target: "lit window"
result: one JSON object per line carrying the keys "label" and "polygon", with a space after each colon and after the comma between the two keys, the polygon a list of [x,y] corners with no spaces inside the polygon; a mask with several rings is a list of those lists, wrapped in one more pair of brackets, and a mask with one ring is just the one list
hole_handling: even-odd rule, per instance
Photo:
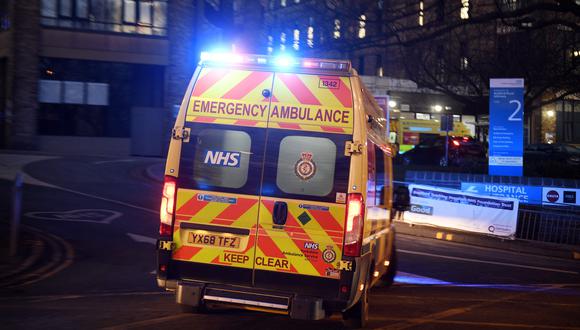
{"label": "lit window", "polygon": [[421,26],[425,25],[424,24],[424,3],[423,1],[419,1],[419,11],[418,24]]}
{"label": "lit window", "polygon": [[339,19],[335,19],[334,22],[334,31],[333,35],[334,39],[339,39],[341,36],[341,23]]}
{"label": "lit window", "polygon": [[280,49],[281,51],[285,51],[286,47],[285,48],[286,39],[286,35],[283,31],[280,35]]}
{"label": "lit window", "polygon": [[287,3],[286,4],[286,0],[280,0],[280,3],[281,7],[286,7]]}
{"label": "lit window", "polygon": [[580,57],[580,50],[576,49],[572,51],[571,50],[572,57]]}
{"label": "lit window", "polygon": [[377,73],[377,74],[379,77],[383,77],[384,75],[384,70],[382,66],[378,68]]}
{"label": "lit window", "polygon": [[461,0],[460,18],[463,19],[469,19],[469,6],[470,8],[469,0]]}
{"label": "lit window", "polygon": [[274,40],[273,36],[269,35],[268,38],[268,45],[267,49],[268,55],[271,55],[273,52],[273,40]]}
{"label": "lit window", "polygon": [[309,48],[313,48],[314,44],[314,28],[311,26],[309,26],[307,30],[307,44]]}
{"label": "lit window", "polygon": [[462,70],[466,70],[469,66],[469,59],[466,57],[461,57],[460,62],[460,67]]}
{"label": "lit window", "polygon": [[366,27],[365,29],[366,23],[366,15],[362,14],[359,18],[359,23],[358,36],[360,39],[365,38],[366,34]]}
{"label": "lit window", "polygon": [[294,29],[293,34],[293,48],[297,51],[298,51],[300,46],[299,47],[300,41],[300,32],[298,29]]}
{"label": "lit window", "polygon": [[430,114],[426,113],[416,113],[416,119],[421,120],[430,120],[431,118],[430,119]]}

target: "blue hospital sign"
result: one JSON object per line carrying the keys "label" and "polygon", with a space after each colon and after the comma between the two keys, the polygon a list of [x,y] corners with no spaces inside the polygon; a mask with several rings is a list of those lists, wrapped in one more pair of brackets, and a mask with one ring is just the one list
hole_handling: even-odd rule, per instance
{"label": "blue hospital sign", "polygon": [[489,175],[523,176],[523,119],[524,115],[523,102],[523,97],[524,79],[490,79],[490,89],[489,108],[490,112],[489,139]]}

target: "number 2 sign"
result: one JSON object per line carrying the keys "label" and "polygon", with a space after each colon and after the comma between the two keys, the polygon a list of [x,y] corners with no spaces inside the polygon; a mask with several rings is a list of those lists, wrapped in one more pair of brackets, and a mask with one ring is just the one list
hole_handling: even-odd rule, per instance
{"label": "number 2 sign", "polygon": [[490,92],[489,105],[490,115],[489,138],[489,175],[523,176],[523,120],[524,116],[523,101],[523,97],[524,79],[490,79]]}

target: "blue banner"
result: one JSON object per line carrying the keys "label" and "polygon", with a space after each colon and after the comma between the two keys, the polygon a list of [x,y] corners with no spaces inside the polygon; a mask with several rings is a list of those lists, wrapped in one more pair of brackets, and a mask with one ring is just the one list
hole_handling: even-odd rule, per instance
{"label": "blue banner", "polygon": [[535,204],[542,205],[542,186],[536,186],[511,185],[491,183],[481,183],[461,182],[461,191],[483,195],[503,197],[509,197],[518,199],[521,203],[530,204]]}
{"label": "blue banner", "polygon": [[490,91],[489,108],[490,112],[489,129],[489,175],[523,176],[523,117],[524,112],[523,105],[523,95],[524,79],[490,79]]}

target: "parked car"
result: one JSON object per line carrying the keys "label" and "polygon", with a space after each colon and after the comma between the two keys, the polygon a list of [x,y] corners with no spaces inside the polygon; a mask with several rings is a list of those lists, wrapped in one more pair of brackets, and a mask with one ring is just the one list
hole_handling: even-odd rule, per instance
{"label": "parked car", "polygon": [[445,158],[445,136],[439,136],[434,139],[423,142],[417,145],[412,149],[404,153],[401,157],[401,162],[405,165],[415,165],[462,166],[470,163],[479,162],[484,162],[486,158],[486,152],[483,144],[470,137],[462,137],[450,136],[448,142],[448,159]]}
{"label": "parked car", "polygon": [[580,149],[575,146],[567,144],[553,144],[542,143],[538,144],[531,144],[525,147],[524,152],[524,156],[527,161],[533,162],[537,161],[544,162],[548,161],[562,163],[572,166],[576,166],[580,165]]}

